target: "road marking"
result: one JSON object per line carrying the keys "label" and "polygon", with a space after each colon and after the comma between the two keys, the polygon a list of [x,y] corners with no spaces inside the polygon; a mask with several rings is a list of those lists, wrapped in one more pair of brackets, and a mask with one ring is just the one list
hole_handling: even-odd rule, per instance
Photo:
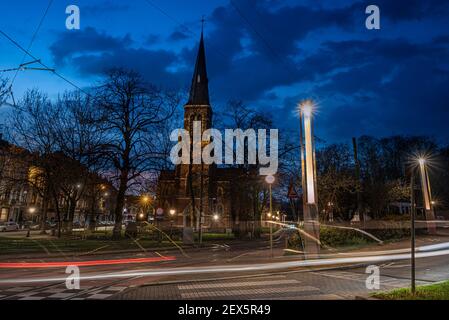
{"label": "road marking", "polygon": [[207,289],[218,288],[231,288],[240,287],[261,286],[280,285],[295,284],[299,284],[299,281],[295,280],[271,280],[269,281],[262,281],[244,282],[222,283],[199,284],[187,285],[179,285],[177,289],[182,290]]}
{"label": "road marking", "polygon": [[259,295],[270,295],[274,294],[295,293],[317,292],[321,291],[318,288],[309,286],[296,286],[298,287],[268,288],[251,289],[237,290],[229,290],[225,291],[221,290],[219,291],[199,292],[185,293],[181,293],[182,299],[191,299],[218,297],[226,297],[231,296],[236,297],[236,296]]}
{"label": "road marking", "polygon": [[230,262],[238,259],[239,258],[243,257],[244,256],[252,254],[252,252],[247,252],[249,253],[244,253],[232,258],[231,258],[226,261]]}

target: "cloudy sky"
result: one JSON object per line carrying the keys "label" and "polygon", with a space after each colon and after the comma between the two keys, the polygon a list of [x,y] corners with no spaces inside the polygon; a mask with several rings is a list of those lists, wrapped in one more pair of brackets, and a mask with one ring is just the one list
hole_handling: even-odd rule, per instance
{"label": "cloudy sky", "polygon": [[[403,1],[381,0],[368,1],[353,0],[188,0],[54,0],[30,50],[34,55],[82,88],[98,82],[103,71],[111,67],[121,66],[139,71],[150,82],[172,89],[186,89],[190,83],[201,27],[200,19],[204,15],[207,21],[205,31],[211,97],[214,109],[222,110],[229,99],[239,99],[252,106],[273,115],[278,127],[297,128],[298,121],[293,111],[299,100],[313,97],[320,105],[316,121],[317,135],[329,142],[349,141],[350,137],[365,134],[380,136],[397,134],[432,135],[443,143],[449,143],[449,0],[415,0]],[[49,0],[0,1],[0,29],[9,35],[21,45],[27,48],[48,5]],[[13,87],[16,96],[20,96],[28,88],[39,88],[54,96],[59,92],[74,88],[48,72],[24,71],[19,73]],[[13,68],[21,63],[24,54],[0,34],[0,69]],[[65,27],[65,8],[72,4],[79,5],[81,12],[81,30],[68,31]],[[368,4],[377,4],[381,10],[381,30],[367,30],[365,26],[365,10]],[[2,75],[12,77],[13,72]]]}

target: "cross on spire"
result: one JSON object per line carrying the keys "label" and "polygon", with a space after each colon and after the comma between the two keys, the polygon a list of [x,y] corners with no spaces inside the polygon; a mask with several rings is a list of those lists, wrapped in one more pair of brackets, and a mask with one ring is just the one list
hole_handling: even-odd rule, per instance
{"label": "cross on spire", "polygon": [[201,20],[202,26],[202,32],[203,34],[205,22],[206,20],[204,15],[203,15]]}

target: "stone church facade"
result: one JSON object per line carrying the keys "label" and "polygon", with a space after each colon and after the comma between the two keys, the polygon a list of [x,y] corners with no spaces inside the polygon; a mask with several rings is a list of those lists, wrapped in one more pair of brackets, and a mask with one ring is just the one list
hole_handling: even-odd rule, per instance
{"label": "stone church facade", "polygon": [[[174,170],[162,171],[159,178],[157,197],[157,206],[163,210],[164,221],[170,219],[176,227],[192,227],[198,230],[200,223],[205,230],[221,230],[230,229],[239,223],[239,212],[251,209],[239,197],[236,186],[240,179],[244,178],[244,171],[237,168],[220,168],[215,165],[198,164],[181,164],[176,166]],[[184,128],[192,135],[194,121],[201,121],[202,132],[212,127],[213,113],[209,98],[209,89],[206,62],[206,58],[203,34],[202,33],[188,102],[184,107]],[[209,142],[203,141],[203,147]]]}

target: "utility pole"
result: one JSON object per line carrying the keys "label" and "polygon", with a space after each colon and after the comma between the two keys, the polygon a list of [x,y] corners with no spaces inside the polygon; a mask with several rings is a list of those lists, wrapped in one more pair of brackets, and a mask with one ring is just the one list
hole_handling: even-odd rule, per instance
{"label": "utility pole", "polygon": [[410,193],[411,201],[411,290],[413,297],[416,293],[416,273],[415,244],[415,214],[416,216],[415,209],[415,197],[414,193],[415,179],[415,171],[413,167],[411,170],[411,195]]}
{"label": "utility pole", "polygon": [[360,187],[361,189],[360,176],[360,162],[358,158],[358,153],[357,138],[353,137],[353,143],[354,157],[355,169],[355,173],[357,184],[357,211],[356,215],[360,216],[359,217],[359,221],[364,221],[364,217],[363,216],[360,220],[362,208],[361,199],[361,192]]}
{"label": "utility pole", "polygon": [[201,247],[202,243],[202,239],[203,233],[202,235],[203,217],[203,177],[204,163],[202,159],[201,160],[201,165],[200,184],[200,203],[199,222],[199,244]]}
{"label": "utility pole", "polygon": [[[273,258],[273,225],[274,224],[270,223],[270,248],[271,258]],[[269,184],[270,198],[270,211],[271,217],[273,216],[272,207],[272,188],[271,184]]]}

